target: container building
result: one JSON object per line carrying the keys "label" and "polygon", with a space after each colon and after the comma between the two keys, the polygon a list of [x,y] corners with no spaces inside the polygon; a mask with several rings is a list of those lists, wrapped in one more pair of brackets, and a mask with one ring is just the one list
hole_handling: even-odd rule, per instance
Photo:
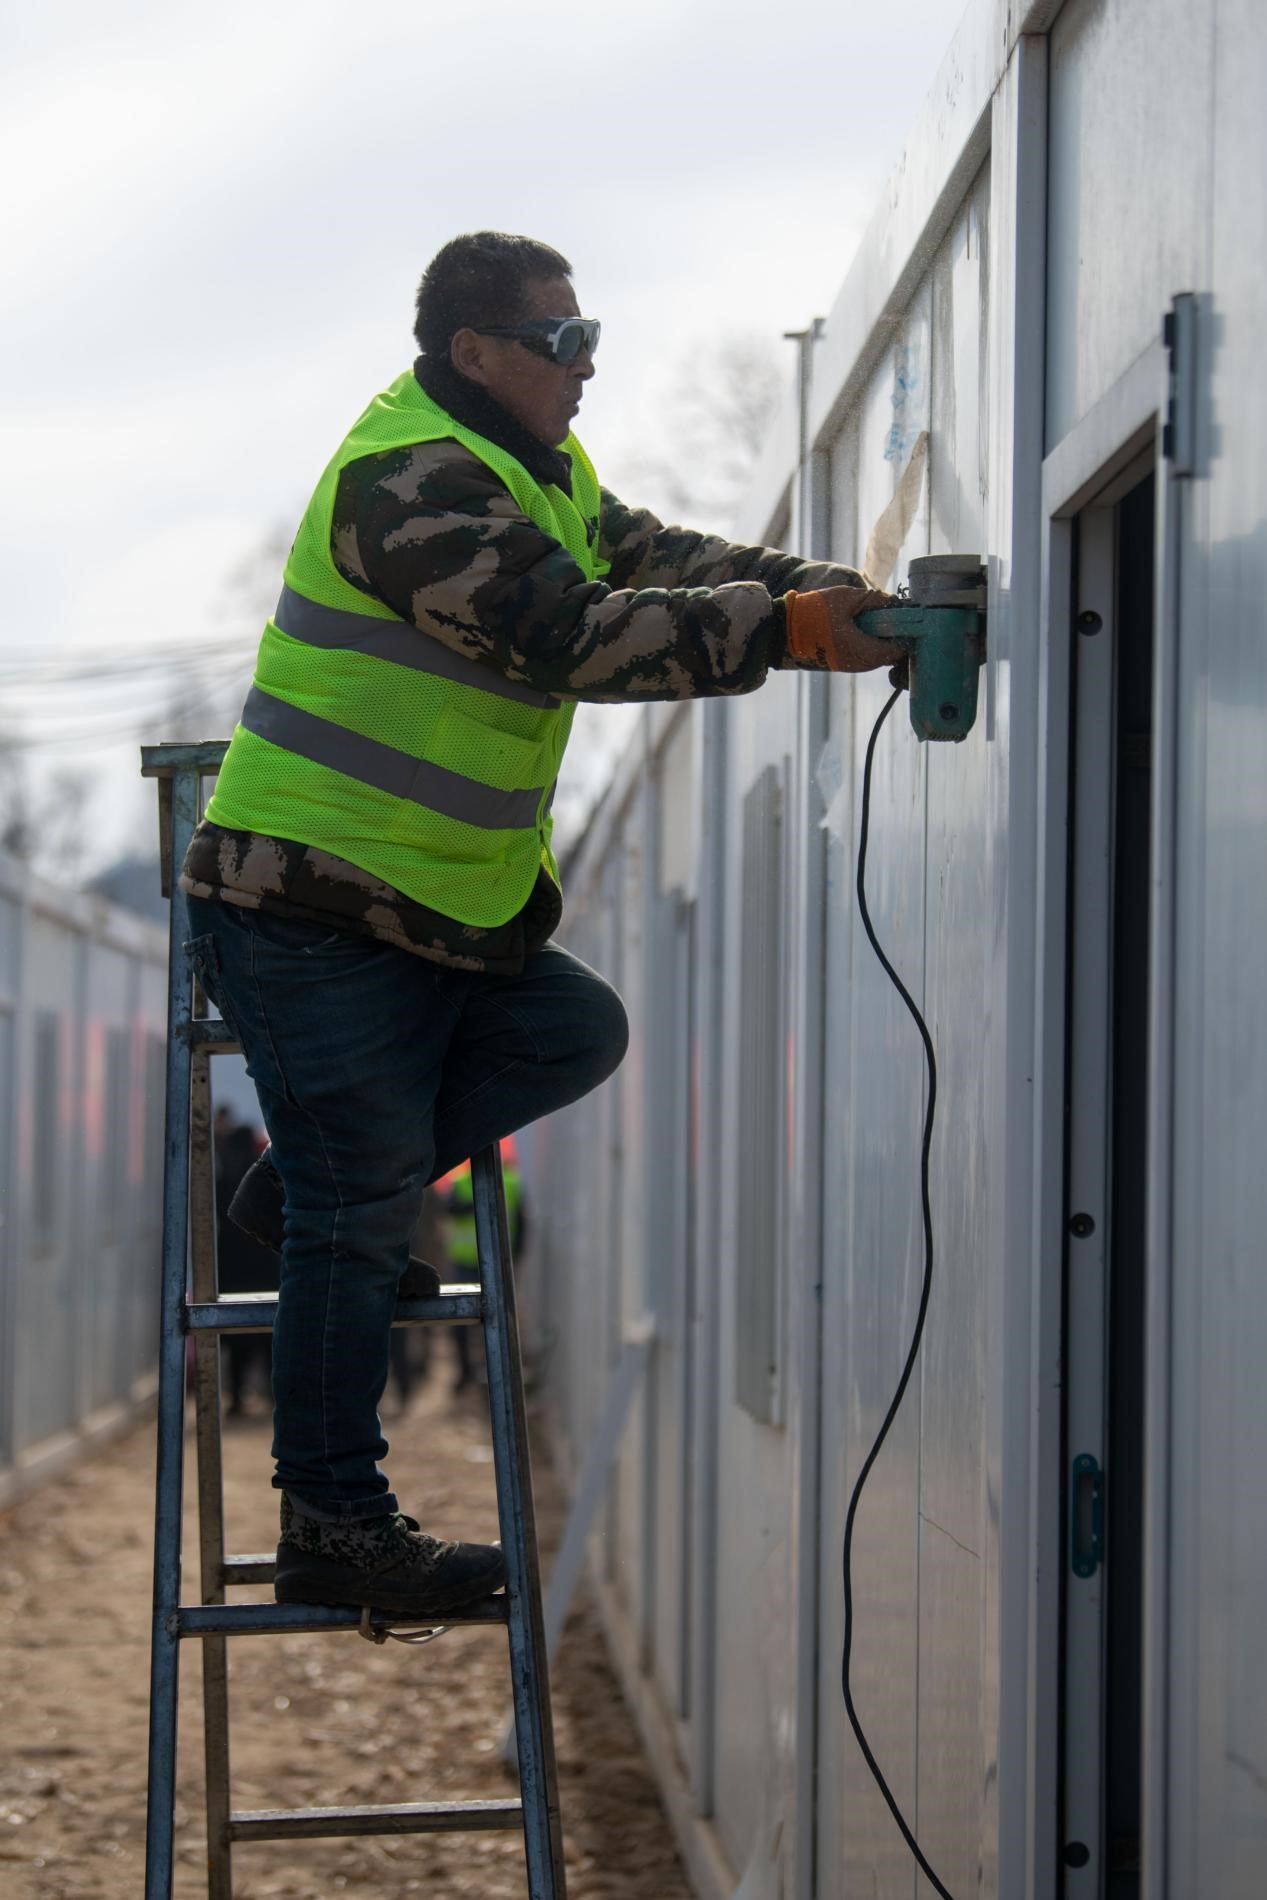
{"label": "container building", "polygon": [[0,854],[0,1508],[133,1421],[156,1389],[167,951],[164,929],[102,900],[57,890],[11,856]]}
{"label": "container building", "polygon": [[[928,1859],[955,1900],[1147,1895],[1149,1900],[1260,1900],[1267,1887],[1267,1161],[1267,1042],[1260,965],[1267,934],[1267,14],[1258,0],[972,0],[831,311],[799,343],[799,376],[748,501],[741,537],[870,568],[884,582],[930,551],[979,552],[988,570],[988,645],[977,724],[962,745],[917,743],[899,707],[877,739],[869,890],[879,935],[929,1020],[941,1083],[930,1170],[936,1258],[926,1335],[912,1388],[864,1496],[857,1524],[855,1689],[867,1734]],[[605,1619],[700,1894],[889,1900],[927,1893],[847,1726],[841,1693],[841,1537],[850,1489],[891,1397],[915,1319],[923,1261],[917,1165],[926,1082],[915,1028],[863,937],[853,888],[863,755],[887,682],[782,675],[748,699],[652,708],[569,868],[566,940],[623,989],[634,1029],[628,1061],[602,1094],[526,1138],[556,1435],[565,1466],[579,1471],[644,1314],[656,1331],[590,1548]]]}

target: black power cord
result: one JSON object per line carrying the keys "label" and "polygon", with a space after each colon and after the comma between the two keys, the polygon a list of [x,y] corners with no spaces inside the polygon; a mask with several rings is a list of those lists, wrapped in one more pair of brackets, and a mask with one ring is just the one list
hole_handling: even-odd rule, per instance
{"label": "black power cord", "polygon": [[856,885],[858,904],[864,930],[877,957],[910,1012],[923,1042],[928,1072],[928,1094],[923,1133],[920,1168],[925,1257],[922,1292],[912,1340],[898,1385],[878,1434],[860,1470],[848,1505],[843,1546],[844,1626],[842,1685],[848,1718],[868,1766],[912,1855],[942,1900],[954,1898],[934,1872],[899,1807],[864,1732],[853,1699],[850,1678],[853,1637],[852,1550],[856,1515],[862,1491],[882,1448],[905,1395],[920,1349],[931,1290],[934,1254],[929,1183],[929,1161],[936,1102],[937,1075],[935,1054],[929,1031],[920,1010],[880,944],[871,921],[864,885],[869,831],[873,759],[880,729],[905,687],[898,683],[875,721],[867,747],[864,767]]}

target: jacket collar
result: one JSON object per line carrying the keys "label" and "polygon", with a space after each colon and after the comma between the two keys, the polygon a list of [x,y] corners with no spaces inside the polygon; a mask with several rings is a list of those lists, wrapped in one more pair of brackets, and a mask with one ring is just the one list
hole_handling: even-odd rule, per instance
{"label": "jacket collar", "polygon": [[533,479],[545,485],[556,485],[571,495],[571,459],[565,452],[545,446],[495,399],[444,360],[421,354],[414,363],[414,376],[424,391],[460,424],[494,443],[519,461]]}

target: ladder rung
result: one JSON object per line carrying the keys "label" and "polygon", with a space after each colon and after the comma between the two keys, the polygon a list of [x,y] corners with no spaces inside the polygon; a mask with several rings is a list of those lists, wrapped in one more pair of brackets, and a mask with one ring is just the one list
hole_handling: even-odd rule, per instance
{"label": "ladder rung", "polygon": [[271,1554],[227,1556],[222,1565],[222,1582],[226,1585],[272,1584],[275,1573],[275,1557]]}
{"label": "ladder rung", "polygon": [[[188,1303],[185,1308],[185,1329],[190,1332],[269,1332],[275,1323],[277,1299],[249,1296],[225,1296],[216,1302]],[[482,1317],[480,1292],[475,1289],[463,1289],[429,1300],[406,1300],[397,1302],[393,1324],[398,1325],[445,1324],[478,1324]]]}
{"label": "ladder rung", "polygon": [[211,1054],[228,1053],[240,1053],[240,1044],[223,1020],[216,1018],[199,1018],[188,1022],[182,1026],[180,1033],[186,1038],[193,1049],[201,1049]]}
{"label": "ladder rung", "polygon": [[483,1801],[338,1807],[286,1810],[242,1811],[229,1816],[230,1840],[252,1840],[388,1834],[405,1834],[518,1828],[522,1819],[522,1803],[516,1799]]}
{"label": "ladder rung", "polygon": [[[358,1628],[362,1612],[354,1607],[274,1603],[237,1605],[187,1605],[179,1607],[174,1615],[175,1633],[181,1637],[204,1637],[216,1635],[282,1634]],[[432,1619],[378,1613],[371,1618],[372,1629],[420,1628],[433,1621],[435,1626],[504,1624],[507,1619],[507,1598],[500,1594]]]}
{"label": "ladder rung", "polygon": [[202,774],[218,771],[228,747],[227,739],[193,742],[165,742],[141,747],[141,777],[161,778],[195,770]]}

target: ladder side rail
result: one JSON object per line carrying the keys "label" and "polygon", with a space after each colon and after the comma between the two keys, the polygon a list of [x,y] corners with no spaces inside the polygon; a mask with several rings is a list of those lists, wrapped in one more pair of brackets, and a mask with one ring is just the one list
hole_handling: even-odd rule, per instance
{"label": "ladder side rail", "polygon": [[162,829],[171,852],[167,868],[170,897],[160,1341],[156,1471],[155,1544],[151,1662],[145,1900],[168,1900],[172,1890],[179,1655],[177,1620],[180,1594],[185,1374],[184,1312],[188,1242],[190,1044],[184,1031],[192,1015],[192,976],[183,947],[189,935],[188,902],[177,886],[176,872],[198,819],[199,786],[196,772],[183,771],[160,780],[160,797],[171,817]]}
{"label": "ladder side rail", "polygon": [[500,1527],[507,1572],[507,1621],[529,1894],[531,1900],[566,1900],[566,1883],[528,1443],[515,1299],[500,1152],[494,1145],[472,1158],[473,1198],[484,1305],[484,1332]]}
{"label": "ladder side rail", "polygon": [[[213,1332],[194,1334],[194,1389],[201,1600],[204,1605],[225,1603],[225,1548],[219,1336]],[[207,1825],[208,1900],[232,1900],[228,1648],[224,1635],[210,1635],[202,1643],[203,1722]],[[210,1051],[204,1046],[192,1052],[190,1111],[191,1290],[194,1300],[215,1301],[218,1290]]]}

